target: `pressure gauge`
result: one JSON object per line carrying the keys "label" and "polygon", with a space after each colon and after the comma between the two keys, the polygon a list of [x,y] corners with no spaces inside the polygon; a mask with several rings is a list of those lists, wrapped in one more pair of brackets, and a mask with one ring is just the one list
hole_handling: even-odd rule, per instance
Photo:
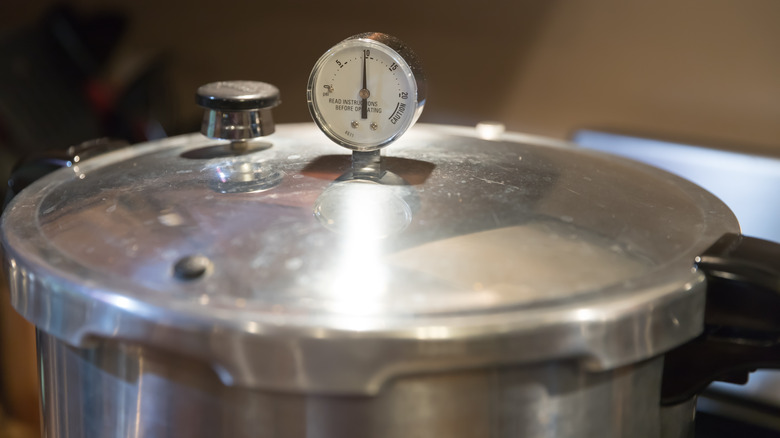
{"label": "pressure gauge", "polygon": [[415,54],[397,38],[381,33],[363,33],[346,39],[329,50],[317,61],[310,75],[307,90],[307,97],[310,111],[315,122],[330,139],[340,145],[356,151],[375,151],[398,139],[417,119],[421,113],[425,102],[425,79],[419,62]]}

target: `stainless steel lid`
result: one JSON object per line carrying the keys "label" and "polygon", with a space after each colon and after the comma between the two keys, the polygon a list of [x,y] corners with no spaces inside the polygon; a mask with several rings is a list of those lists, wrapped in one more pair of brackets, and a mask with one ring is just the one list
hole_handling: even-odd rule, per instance
{"label": "stainless steel lid", "polygon": [[657,355],[696,336],[702,329],[703,275],[692,270],[693,258],[726,232],[739,232],[736,218],[720,200],[689,182],[645,165],[536,137],[508,134],[497,140],[481,140],[472,129],[419,124],[385,153],[379,169],[352,168],[349,152],[330,143],[312,124],[280,125],[265,143],[239,152],[197,133],[139,145],[86,160],[47,176],[19,194],[3,215],[2,230],[14,308],[39,328],[74,346],[88,347],[107,339],[141,342],[210,362],[227,384],[295,391],[373,393],[391,376],[408,373],[572,358],[591,370],[607,369]]}

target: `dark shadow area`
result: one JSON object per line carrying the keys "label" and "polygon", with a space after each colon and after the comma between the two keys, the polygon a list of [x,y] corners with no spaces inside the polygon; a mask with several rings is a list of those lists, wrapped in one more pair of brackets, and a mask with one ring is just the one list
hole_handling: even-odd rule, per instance
{"label": "dark shadow area", "polygon": [[21,26],[9,33],[0,33],[0,161],[0,178],[3,182],[0,192],[2,197],[12,167],[19,159],[39,154],[43,151],[63,150],[86,141],[103,137],[109,137],[135,143],[162,138],[180,132],[178,110],[173,101],[167,72],[170,58],[157,54],[134,64],[133,68],[120,74],[113,73],[119,49],[126,38],[132,18],[122,11],[104,8],[83,12],[63,3],[54,3],[35,21]]}
{"label": "dark shadow area", "polygon": [[763,438],[776,438],[780,437],[780,432],[754,425],[720,416],[700,412],[696,414],[695,433],[695,438],[734,438],[738,437]]}
{"label": "dark shadow area", "polygon": [[180,157],[190,159],[204,159],[223,158],[240,156],[262,151],[272,147],[272,143],[260,141],[246,142],[246,147],[240,148],[234,148],[229,144],[222,144],[207,146],[183,152]]}
{"label": "dark shadow area", "polygon": [[[435,167],[433,163],[417,160],[395,157],[382,157],[381,162],[383,170],[394,173],[404,180],[410,185],[418,185],[424,183],[433,171]],[[303,169],[301,173],[307,176],[327,180],[337,180],[352,167],[352,155],[328,155],[319,157],[311,162]]]}

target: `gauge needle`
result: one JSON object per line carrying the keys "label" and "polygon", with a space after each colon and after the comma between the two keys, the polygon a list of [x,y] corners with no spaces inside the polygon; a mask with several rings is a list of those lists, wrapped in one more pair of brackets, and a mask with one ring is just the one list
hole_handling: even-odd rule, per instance
{"label": "gauge needle", "polygon": [[362,100],[361,105],[361,119],[367,119],[367,100],[370,95],[370,93],[367,89],[366,61],[367,55],[364,51],[363,57],[362,70],[362,88],[359,93]]}

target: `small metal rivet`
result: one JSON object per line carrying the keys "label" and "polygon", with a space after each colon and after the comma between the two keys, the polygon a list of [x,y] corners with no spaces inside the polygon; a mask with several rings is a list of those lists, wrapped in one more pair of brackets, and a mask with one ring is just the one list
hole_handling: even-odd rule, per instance
{"label": "small metal rivet", "polygon": [[357,121],[352,121],[351,124],[352,128],[358,128],[359,124]]}
{"label": "small metal rivet", "polygon": [[206,257],[201,255],[185,256],[178,260],[174,266],[174,276],[180,280],[188,281],[197,279],[204,276],[212,268],[212,262]]}

